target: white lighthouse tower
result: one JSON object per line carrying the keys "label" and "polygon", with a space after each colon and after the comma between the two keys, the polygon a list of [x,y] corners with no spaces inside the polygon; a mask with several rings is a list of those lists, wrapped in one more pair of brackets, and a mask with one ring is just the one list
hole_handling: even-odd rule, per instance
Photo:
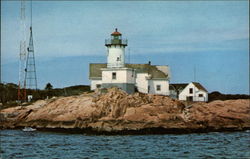
{"label": "white lighthouse tower", "polygon": [[125,48],[127,45],[127,39],[122,39],[122,35],[119,31],[118,33],[117,27],[115,30],[116,31],[111,34],[111,38],[105,40],[105,45],[107,48],[107,67],[110,68],[119,68],[124,67],[125,61]]}

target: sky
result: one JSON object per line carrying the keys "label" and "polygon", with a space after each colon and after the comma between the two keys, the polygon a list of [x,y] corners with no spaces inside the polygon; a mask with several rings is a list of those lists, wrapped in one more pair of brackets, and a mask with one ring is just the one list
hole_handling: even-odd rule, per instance
{"label": "sky", "polygon": [[[171,70],[171,83],[187,83],[193,81],[199,82],[210,92],[215,91],[219,91],[223,93],[240,94],[249,94],[249,1],[134,1],[109,1],[105,2],[101,1],[34,1],[32,5],[33,7],[33,33],[35,52],[38,83],[39,88],[43,89],[45,85],[49,82],[55,87],[63,87],[73,85],[89,84],[88,75],[88,71],[89,63],[106,63],[106,50],[104,42],[116,28],[123,34],[123,38],[128,38],[128,46],[126,49],[127,62],[134,63],[148,63],[149,60],[154,65],[168,65]],[[20,1],[1,1],[1,43],[2,65],[2,81],[18,83],[18,67],[19,45],[21,37],[20,30]],[[30,26],[30,2],[26,2],[26,11],[27,26]],[[27,28],[27,38],[29,33]]]}

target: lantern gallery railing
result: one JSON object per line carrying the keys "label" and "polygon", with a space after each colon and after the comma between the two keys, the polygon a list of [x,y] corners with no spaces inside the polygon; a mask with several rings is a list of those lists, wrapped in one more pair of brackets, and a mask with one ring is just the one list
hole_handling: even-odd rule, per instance
{"label": "lantern gallery railing", "polygon": [[105,46],[116,45],[120,45],[127,46],[127,39],[105,39]]}

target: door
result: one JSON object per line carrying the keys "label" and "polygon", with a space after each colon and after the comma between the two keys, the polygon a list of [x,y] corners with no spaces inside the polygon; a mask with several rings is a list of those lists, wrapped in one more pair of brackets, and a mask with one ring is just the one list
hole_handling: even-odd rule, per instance
{"label": "door", "polygon": [[188,101],[193,101],[193,96],[187,96],[186,99]]}

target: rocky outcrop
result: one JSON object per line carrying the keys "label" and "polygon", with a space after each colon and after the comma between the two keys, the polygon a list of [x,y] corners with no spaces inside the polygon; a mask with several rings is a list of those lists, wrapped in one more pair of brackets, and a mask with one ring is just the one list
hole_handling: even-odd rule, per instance
{"label": "rocky outcrop", "polygon": [[48,100],[40,100],[28,106],[21,106],[0,110],[0,124],[2,128],[14,128],[28,126],[44,129],[56,129],[79,130],[83,132],[89,131],[98,133],[102,132],[107,133],[138,133],[136,132],[145,133],[178,133],[195,132],[208,131],[231,130],[241,130],[250,128],[250,112],[249,99],[239,100],[215,101],[209,103],[193,103],[192,106],[166,96],[142,94],[143,93],[128,94],[123,91],[116,88],[111,88],[105,93],[98,92],[85,94],[77,96],[53,98]]}

